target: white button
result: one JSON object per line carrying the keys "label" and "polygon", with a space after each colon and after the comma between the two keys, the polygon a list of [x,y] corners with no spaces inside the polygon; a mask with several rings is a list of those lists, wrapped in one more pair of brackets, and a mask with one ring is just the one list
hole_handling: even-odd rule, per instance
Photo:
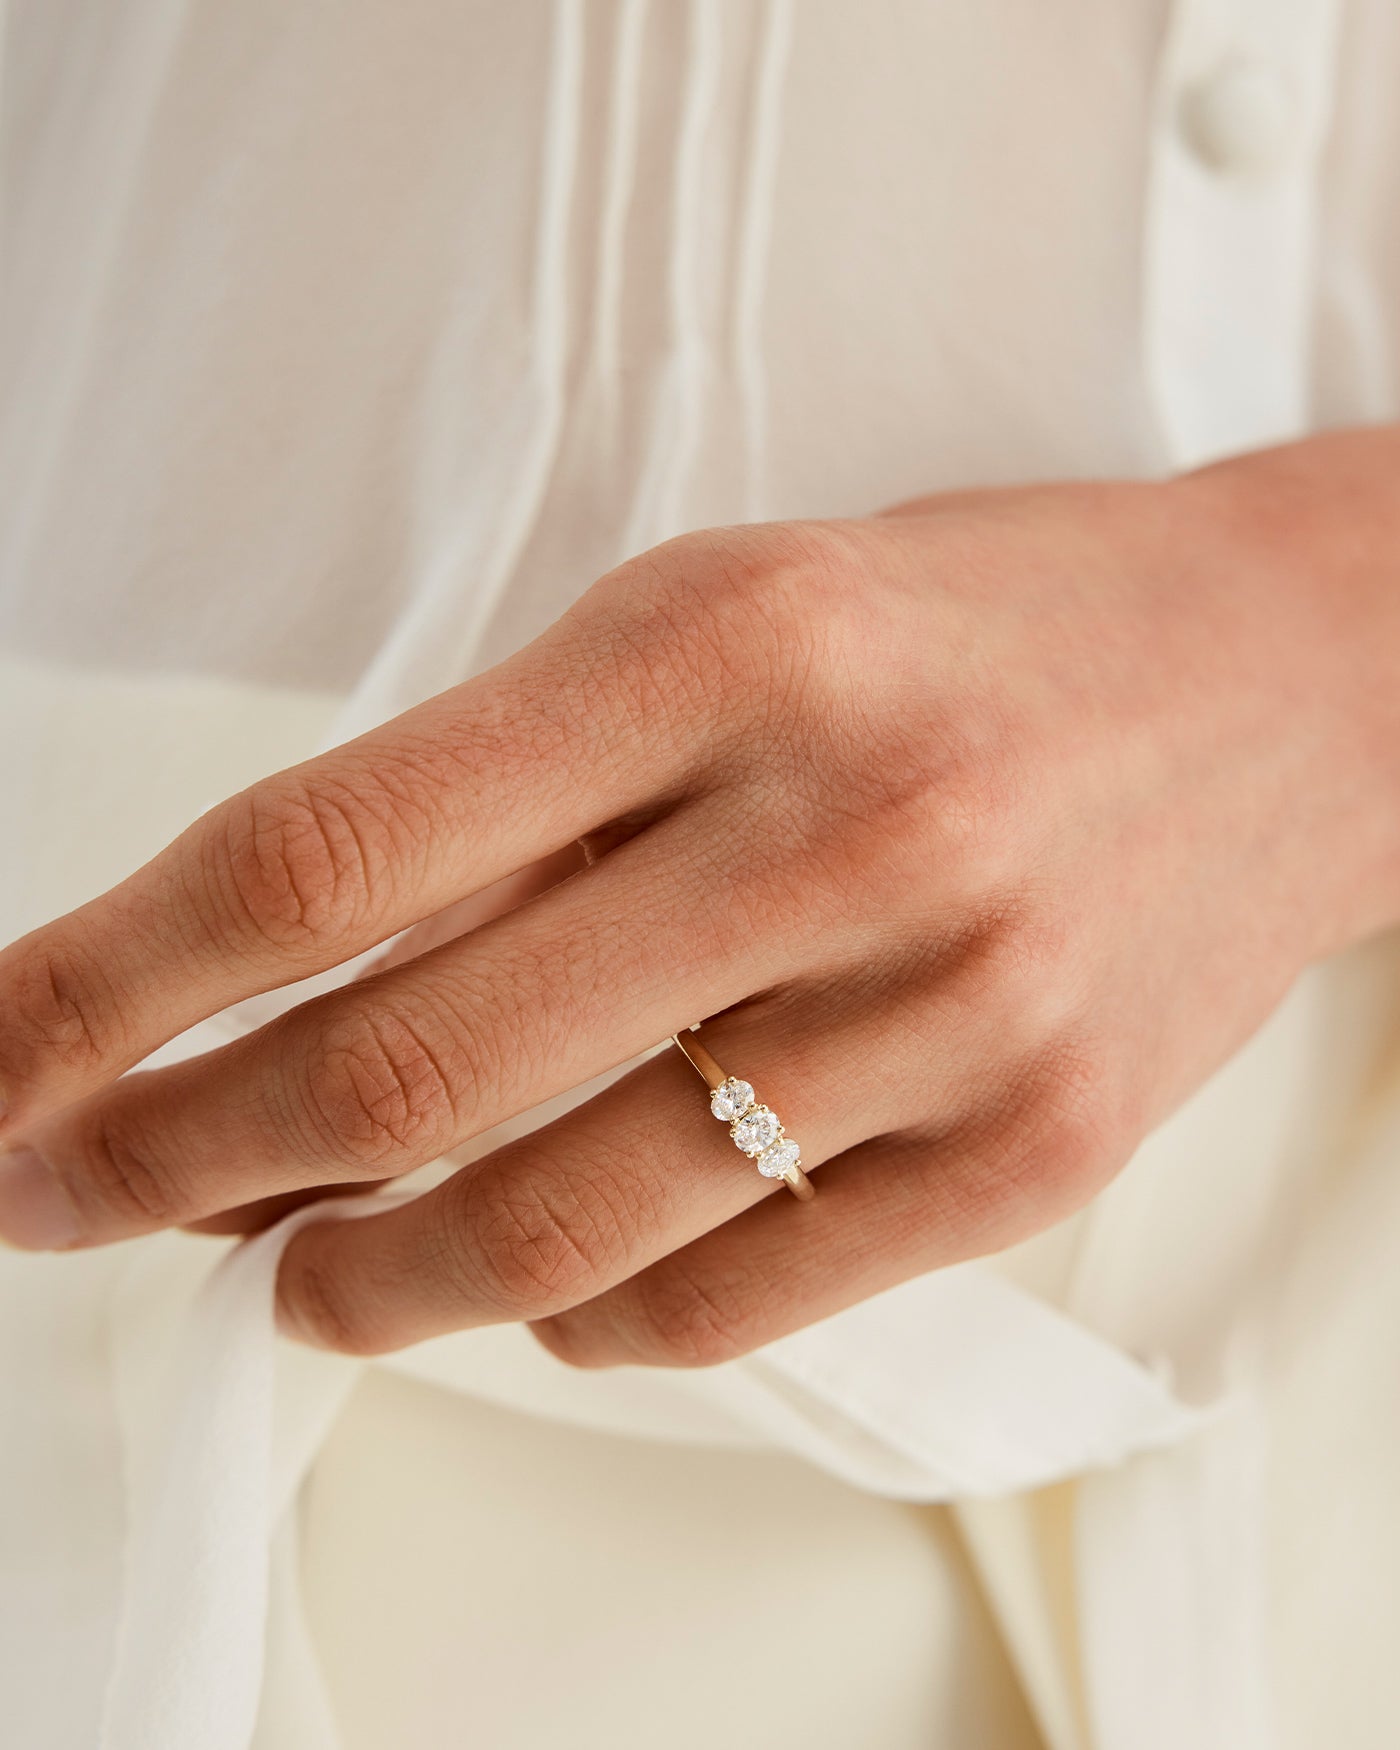
{"label": "white button", "polygon": [[1178,110],[1178,124],[1189,147],[1204,165],[1217,172],[1259,176],[1278,169],[1287,161],[1297,141],[1299,114],[1296,96],[1285,71],[1270,63],[1235,55],[1222,62],[1215,71],[1183,89]]}

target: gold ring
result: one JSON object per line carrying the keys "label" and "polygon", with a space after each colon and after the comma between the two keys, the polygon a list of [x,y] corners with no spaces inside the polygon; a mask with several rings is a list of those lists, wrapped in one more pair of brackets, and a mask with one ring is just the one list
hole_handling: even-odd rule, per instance
{"label": "gold ring", "polygon": [[757,1101],[752,1084],[727,1074],[703,1045],[679,1032],[670,1037],[711,1089],[710,1109],[714,1116],[729,1125],[730,1135],[738,1148],[754,1160],[759,1172],[765,1177],[782,1180],[793,1194],[801,1200],[811,1200],[816,1189],[800,1165],[800,1147],[794,1139],[785,1136],[781,1122],[771,1109]]}

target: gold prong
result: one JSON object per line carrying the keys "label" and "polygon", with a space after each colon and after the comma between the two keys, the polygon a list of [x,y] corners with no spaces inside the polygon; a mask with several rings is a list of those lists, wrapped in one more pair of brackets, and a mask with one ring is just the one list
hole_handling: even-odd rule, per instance
{"label": "gold prong", "polygon": [[[708,1050],[693,1036],[695,1027],[671,1035],[671,1040],[701,1076],[712,1093],[731,1078]],[[729,1124],[730,1138],[739,1146],[736,1131],[740,1122],[760,1108],[770,1113],[776,1126],[775,1134],[756,1155],[750,1155],[748,1150],[740,1149],[757,1166],[760,1155],[779,1142],[788,1139],[782,1121],[759,1099],[755,1088],[753,1102],[745,1112],[737,1115]],[[780,1175],[782,1181],[795,1196],[804,1201],[812,1199],[816,1189],[801,1166],[799,1159]]]}

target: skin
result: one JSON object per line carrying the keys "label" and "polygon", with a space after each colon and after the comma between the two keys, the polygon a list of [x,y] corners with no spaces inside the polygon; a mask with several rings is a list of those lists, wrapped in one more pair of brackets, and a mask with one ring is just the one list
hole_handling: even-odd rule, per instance
{"label": "skin", "polygon": [[[1159,483],[1070,484],[931,497],[875,518],[713,530],[667,543],[598,581],[543,637],[488,673],[219,805],[128,881],[0,954],[1,1230],[21,1247],[93,1246],[171,1225],[252,1226],[309,1195],[389,1180],[706,1017],[701,1038],[785,1120],[819,1192],[807,1205],[755,1173],[709,1114],[702,1084],[672,1046],[589,1100],[408,1202],[296,1233],[280,1268],[279,1317],[290,1334],[339,1350],[372,1354],[455,1328],[519,1319],[568,1362],[696,1364],[726,1360],[918,1273],[1019,1241],[1079,1207],[1263,1020],[1304,966],[1397,921],[1400,877],[1400,431],[1331,434]],[[168,1069],[122,1074],[161,1042],[232,1002],[340,963],[413,923],[421,927],[370,973],[220,1050]]]}

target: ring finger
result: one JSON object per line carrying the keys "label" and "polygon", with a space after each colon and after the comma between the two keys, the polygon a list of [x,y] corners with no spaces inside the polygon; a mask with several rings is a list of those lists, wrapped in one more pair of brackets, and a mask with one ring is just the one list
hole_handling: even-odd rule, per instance
{"label": "ring finger", "polygon": [[[354,1221],[314,1223],[293,1236],[281,1267],[280,1300],[284,1326],[309,1341],[348,1352],[375,1353],[473,1324],[544,1318],[587,1301],[747,1211],[774,1188],[735,1147],[709,1113],[703,1085],[675,1048],[652,1057],[581,1106],[464,1169],[414,1201]],[[923,1041],[961,1007],[974,976],[962,965],[918,1002],[887,980],[798,986],[731,1010],[705,1025],[701,1036],[726,1070],[749,1079],[800,1144],[806,1170],[853,1151],[933,1110],[955,1117],[984,1095],[993,1029],[979,1023],[949,1035],[947,1049],[929,1054]],[[799,1206],[783,1192],[773,1218],[789,1222],[788,1243],[802,1247],[829,1224],[820,1197]],[[849,1066],[838,1078],[829,1073],[832,1062]]]}

